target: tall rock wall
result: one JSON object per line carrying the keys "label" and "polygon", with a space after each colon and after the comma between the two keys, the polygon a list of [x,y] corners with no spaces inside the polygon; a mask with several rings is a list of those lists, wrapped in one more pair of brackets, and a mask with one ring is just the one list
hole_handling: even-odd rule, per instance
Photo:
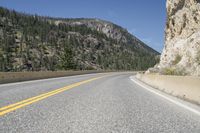
{"label": "tall rock wall", "polygon": [[168,70],[172,69],[175,73],[191,75],[200,75],[200,0],[167,0],[167,20],[165,32],[165,46],[161,56],[160,64],[156,67],[158,68],[162,71],[168,69]]}

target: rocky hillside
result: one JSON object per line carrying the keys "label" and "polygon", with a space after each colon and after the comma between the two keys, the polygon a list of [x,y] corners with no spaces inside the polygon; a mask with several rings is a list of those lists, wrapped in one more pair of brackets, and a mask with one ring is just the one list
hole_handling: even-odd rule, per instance
{"label": "rocky hillside", "polygon": [[167,0],[167,20],[166,29],[165,46],[162,54],[160,63],[156,68],[167,74],[188,75],[200,75],[200,0]]}
{"label": "rocky hillside", "polygon": [[155,54],[159,54],[159,53],[150,47],[145,44],[137,38],[131,34],[125,29],[117,25],[110,22],[98,19],[89,19],[83,18],[81,19],[69,19],[61,20],[63,19],[57,20],[55,20],[54,23],[58,25],[59,24],[64,23],[64,24],[76,26],[85,25],[90,28],[94,30],[96,30],[101,33],[103,33],[109,38],[111,38],[115,40],[120,43],[123,43],[131,45],[136,44],[138,45],[134,45],[135,47],[140,49],[141,47],[144,51],[149,52],[151,52]]}
{"label": "rocky hillside", "polygon": [[78,70],[86,70],[90,69],[105,70],[144,70],[154,65],[157,61],[156,57],[159,53],[154,50],[135,37],[130,34],[123,28],[109,22],[96,19],[69,19],[57,18],[43,17],[35,15],[29,15],[8,10],[4,8],[0,8],[0,71],[26,71],[55,70],[67,70],[71,69]]}

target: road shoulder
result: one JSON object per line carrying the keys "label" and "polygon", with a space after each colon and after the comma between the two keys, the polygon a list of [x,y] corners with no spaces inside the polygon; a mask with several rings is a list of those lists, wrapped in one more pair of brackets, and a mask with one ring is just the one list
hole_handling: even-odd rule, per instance
{"label": "road shoulder", "polygon": [[191,103],[178,98],[170,95],[159,90],[148,85],[143,82],[139,81],[136,77],[137,76],[130,76],[130,80],[132,81],[139,86],[152,93],[160,97],[161,97],[166,100],[189,111],[196,114],[196,115],[200,116],[200,107],[196,105]]}

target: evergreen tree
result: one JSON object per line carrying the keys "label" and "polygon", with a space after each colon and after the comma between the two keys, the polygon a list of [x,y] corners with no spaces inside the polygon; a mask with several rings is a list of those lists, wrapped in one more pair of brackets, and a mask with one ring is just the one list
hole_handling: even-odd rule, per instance
{"label": "evergreen tree", "polygon": [[73,61],[73,56],[72,47],[71,46],[73,45],[73,41],[71,39],[67,39],[64,44],[64,53],[61,59],[62,61],[62,68],[65,70],[71,70],[75,68],[74,59]]}

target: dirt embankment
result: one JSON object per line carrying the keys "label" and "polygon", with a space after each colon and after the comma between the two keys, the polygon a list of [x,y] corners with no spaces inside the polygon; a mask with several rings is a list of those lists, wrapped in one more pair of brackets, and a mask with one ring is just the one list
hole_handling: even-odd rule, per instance
{"label": "dirt embankment", "polygon": [[91,70],[89,71],[54,71],[56,72],[49,71],[33,72],[0,72],[0,84],[5,83],[18,82],[23,81],[34,80],[41,79],[52,78],[59,77],[70,76],[77,75],[88,74],[95,73],[110,72],[108,71],[99,71]]}

